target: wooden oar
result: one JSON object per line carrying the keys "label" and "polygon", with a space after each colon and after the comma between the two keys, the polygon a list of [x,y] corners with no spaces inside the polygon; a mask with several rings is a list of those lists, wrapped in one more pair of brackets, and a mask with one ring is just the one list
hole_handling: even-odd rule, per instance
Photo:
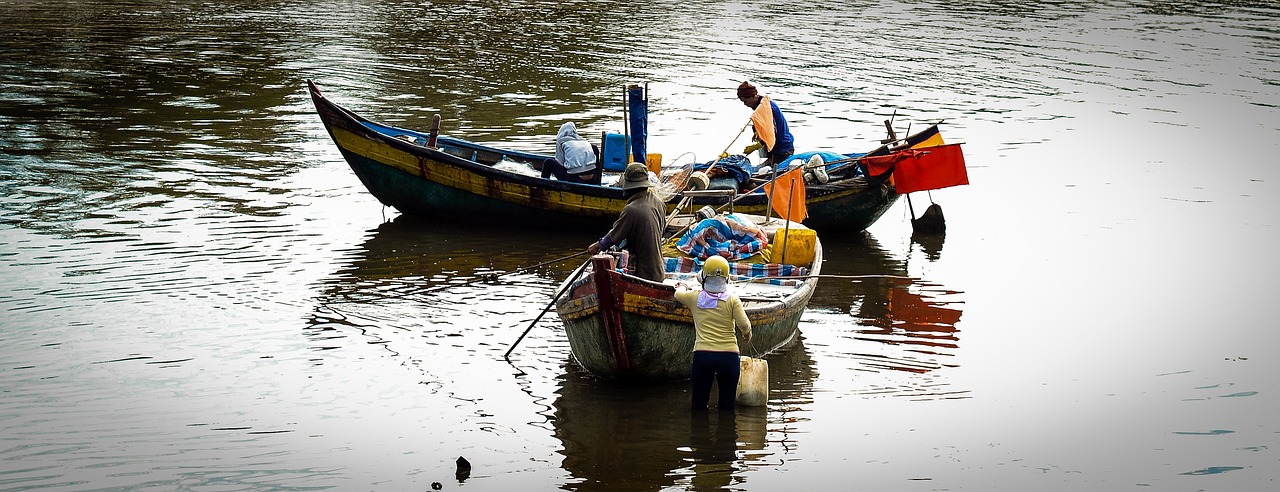
{"label": "wooden oar", "polygon": [[747,127],[752,125],[750,118],[747,122],[735,137],[729,143],[721,153],[717,155],[717,159],[711,164],[705,172],[709,175],[710,172],[715,166],[727,153],[729,149],[745,131]]}
{"label": "wooden oar", "polygon": [[[756,192],[775,181],[778,176],[775,174],[770,180],[765,182],[754,188],[746,193],[742,193],[738,194],[726,203],[717,208],[717,212],[723,211],[727,207],[744,197]],[[776,167],[774,172],[776,173]]]}
{"label": "wooden oar", "polygon": [[[699,190],[695,191],[686,191],[685,196],[677,207],[667,218],[668,223],[677,215],[680,207],[684,205],[695,196],[699,195],[712,196],[722,194],[727,194],[732,192],[732,190]],[[683,233],[695,224],[692,222],[681,227],[670,235],[666,235],[662,239],[664,243],[674,237]]]}
{"label": "wooden oar", "polygon": [[[749,119],[746,124],[742,127],[737,135],[729,142],[725,148],[719,155],[715,161],[703,172],[709,176],[710,171],[714,168],[722,158],[727,152],[752,123]],[[668,224],[675,216],[679,214],[680,209],[687,205],[691,200],[691,196],[685,194],[677,204],[673,210],[665,219]],[[681,233],[689,227],[686,225],[674,234],[663,238],[664,243],[672,237]]]}
{"label": "wooden oar", "polygon": [[[822,167],[833,165],[837,165],[837,167],[827,170],[829,174],[850,166],[859,164],[865,156],[843,158],[823,163]],[[772,183],[776,180],[776,175],[772,178],[764,182],[747,192],[738,194],[728,203],[720,206],[717,210],[718,212],[741,199],[758,191]],[[808,167],[808,163],[803,166]]]}
{"label": "wooden oar", "polygon": [[569,289],[590,263],[590,259],[581,264],[570,278],[566,281],[561,289],[556,293],[548,304],[529,325],[503,356],[509,363],[509,355],[543,316],[547,313],[559,298]]}
{"label": "wooden oar", "polygon": [[[733,198],[729,199],[726,203],[716,208],[717,213],[721,212],[726,208],[735,203],[742,198],[758,191],[770,184],[776,181],[777,177],[775,165],[775,174],[767,181],[757,186],[748,192],[736,194]],[[860,161],[862,157],[854,157],[852,158],[840,159],[823,164],[843,164],[856,163]],[[682,233],[694,225],[692,223],[682,227],[669,237],[673,237]],[[668,222],[676,215],[680,207],[679,204],[674,212],[667,218]],[[772,209],[770,199],[770,203],[767,207],[766,211],[768,216]],[[690,197],[686,195],[686,200]],[[682,200],[681,205],[685,202]]]}

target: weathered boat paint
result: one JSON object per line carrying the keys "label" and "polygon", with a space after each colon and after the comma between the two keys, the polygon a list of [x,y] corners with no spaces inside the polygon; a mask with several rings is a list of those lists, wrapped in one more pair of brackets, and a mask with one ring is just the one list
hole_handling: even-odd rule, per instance
{"label": "weathered boat paint", "polygon": [[[545,227],[587,229],[608,227],[626,204],[620,188],[552,180],[505,171],[492,166],[504,159],[538,166],[547,155],[500,149],[444,136],[437,137],[437,147],[427,147],[430,134],[375,123],[328,100],[313,81],[307,80],[310,94],[323,124],[343,156],[363,184],[382,203],[406,214],[446,220],[484,221],[508,227]],[[825,234],[860,232],[876,222],[898,199],[888,176],[834,181],[825,185],[809,184],[806,191],[809,215],[804,224]],[[768,198],[763,192],[740,195],[732,207],[733,212],[768,216]],[[708,196],[691,199],[691,210],[706,205],[720,207],[729,200],[725,197]],[[905,146],[916,145],[938,135],[936,124],[906,139]],[[670,213],[682,197],[678,194],[666,204]],[[885,145],[866,154],[877,155],[891,152]]]}
{"label": "weathered boat paint", "polygon": [[[688,379],[695,334],[691,312],[674,299],[675,286],[651,281],[615,271],[611,255],[597,255],[591,259],[591,270],[573,283],[555,305],[575,359],[587,371],[602,378],[631,383],[648,383]],[[747,292],[739,292],[752,325],[753,338],[749,344],[740,337],[739,346],[745,356],[762,357],[791,343],[799,333],[799,322],[816,285],[822,259],[821,247],[819,242],[813,265],[801,284],[785,296],[771,301],[752,300]]]}

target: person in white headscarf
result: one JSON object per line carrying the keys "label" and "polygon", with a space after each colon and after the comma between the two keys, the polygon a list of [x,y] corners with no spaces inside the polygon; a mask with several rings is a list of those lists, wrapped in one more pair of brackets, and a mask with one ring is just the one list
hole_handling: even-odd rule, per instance
{"label": "person in white headscarf", "polygon": [[598,161],[598,156],[594,146],[579,135],[574,122],[566,122],[559,129],[556,140],[555,158],[544,160],[541,172],[541,178],[548,178],[552,176],[559,180],[600,185],[602,174],[599,170]]}

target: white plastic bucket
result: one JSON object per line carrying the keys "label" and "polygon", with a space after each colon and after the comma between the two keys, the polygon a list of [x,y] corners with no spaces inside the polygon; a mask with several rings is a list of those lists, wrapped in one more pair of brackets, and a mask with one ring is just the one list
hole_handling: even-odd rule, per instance
{"label": "white plastic bucket", "polygon": [[740,375],[736,395],[736,404],[746,406],[763,406],[767,403],[769,390],[768,383],[768,365],[767,360],[745,356],[740,356]]}

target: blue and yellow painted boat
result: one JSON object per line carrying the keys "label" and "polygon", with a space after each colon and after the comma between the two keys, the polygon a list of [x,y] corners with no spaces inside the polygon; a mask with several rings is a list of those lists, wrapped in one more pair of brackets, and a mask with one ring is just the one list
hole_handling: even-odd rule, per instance
{"label": "blue and yellow painted boat", "polygon": [[[502,149],[447,136],[395,127],[371,121],[327,99],[313,81],[307,80],[310,95],[325,128],[358,178],[380,202],[403,213],[434,219],[492,222],[506,227],[521,226],[588,229],[597,230],[612,224],[626,203],[622,192],[618,187],[565,182],[512,171],[508,163],[537,170],[549,155]],[[825,234],[854,233],[868,228],[897,200],[890,173],[868,176],[865,171],[845,178],[835,174],[827,184],[810,183],[805,187],[808,217],[803,224]],[[916,134],[866,153],[845,154],[853,161],[862,156],[890,155],[895,150],[940,141],[936,124]],[[768,216],[769,200],[763,192],[758,191],[733,198],[733,212]],[[718,195],[691,197],[683,203],[692,210],[707,205],[724,208],[730,198]],[[669,213],[686,197],[676,192],[668,202]]]}

